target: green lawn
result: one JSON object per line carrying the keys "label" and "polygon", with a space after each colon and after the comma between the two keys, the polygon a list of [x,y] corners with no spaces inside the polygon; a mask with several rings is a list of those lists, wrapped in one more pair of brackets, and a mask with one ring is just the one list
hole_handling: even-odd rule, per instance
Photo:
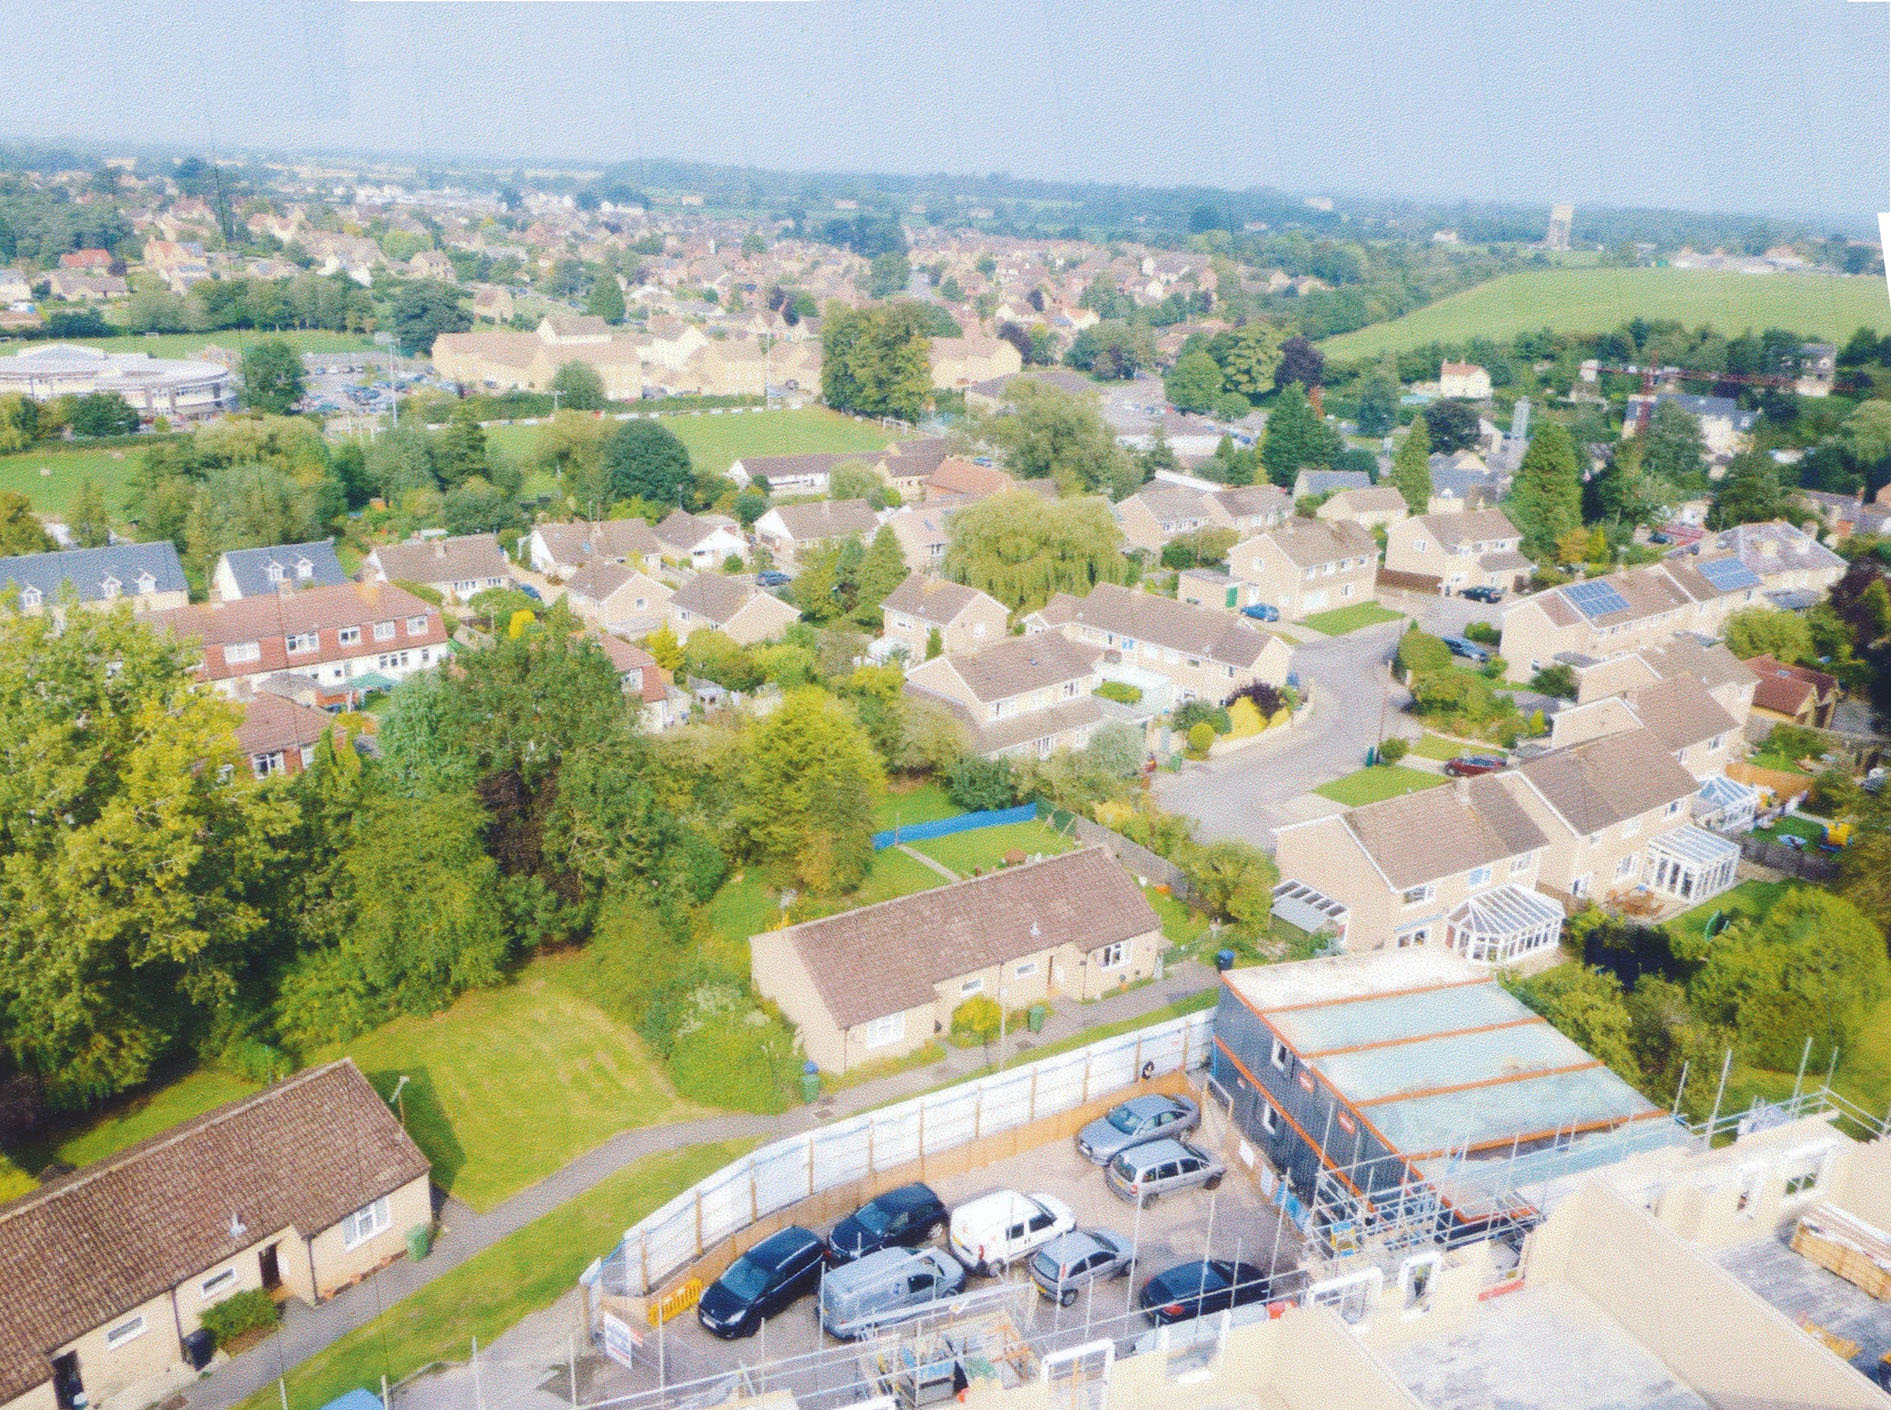
{"label": "green lawn", "polygon": [[1164,936],[1171,944],[1184,948],[1190,948],[1208,933],[1209,924],[1208,917],[1169,894],[1157,891],[1152,887],[1144,887],[1144,895],[1160,919]]}
{"label": "green lawn", "polygon": [[[759,873],[750,871],[725,882],[707,905],[707,916],[715,936],[710,954],[722,962],[746,974],[749,966],[748,938],[772,925],[779,911],[778,896]],[[819,907],[824,915],[875,903],[945,884],[944,879],[924,864],[890,847],[876,852],[866,880],[855,892]]]}
{"label": "green lawn", "polygon": [[[377,1389],[384,1374],[390,1383],[434,1361],[464,1361],[476,1336],[484,1346],[527,1315],[548,1306],[571,1290],[590,1261],[611,1249],[627,1227],[751,1148],[753,1141],[693,1146],[646,1157],[475,1256],[286,1373],[289,1410],[313,1410],[352,1389]],[[279,1410],[281,1390],[274,1383],[239,1403],[238,1410]]]}
{"label": "green lawn", "polygon": [[1824,839],[1824,825],[1810,821],[1797,815],[1779,817],[1771,826],[1760,826],[1755,829],[1756,835],[1775,840],[1787,835],[1799,837],[1809,844],[1816,844]]}
{"label": "green lawn", "polygon": [[939,862],[963,878],[971,876],[975,868],[987,873],[1000,867],[1007,852],[1016,849],[1030,856],[1039,853],[1051,855],[1073,850],[1077,844],[1043,822],[1034,820],[962,832],[910,844],[917,851]]}
{"label": "green lawn", "polygon": [[82,480],[88,476],[97,481],[110,508],[121,513],[125,510],[131,481],[141,463],[143,448],[137,445],[122,445],[105,448],[73,448],[59,444],[0,456],[0,491],[13,491],[26,495],[36,513],[60,515],[67,509]]}
{"label": "green lawn", "polygon": [[46,1143],[22,1150],[18,1163],[34,1172],[55,1161],[75,1166],[84,1165],[256,1090],[259,1084],[212,1069],[202,1069],[122,1101],[82,1126],[57,1133]]}
{"label": "green lawn", "polygon": [[1302,618],[1298,624],[1330,636],[1343,635],[1359,629],[1403,618],[1402,614],[1373,602],[1363,602]]}
{"label": "green lawn", "polygon": [[898,791],[888,790],[875,806],[874,826],[876,830],[886,830],[899,826],[960,816],[966,811],[951,801],[941,785],[930,781],[916,787]]}
{"label": "green lawn", "polygon": [[1800,766],[1796,759],[1785,754],[1773,753],[1762,750],[1750,755],[1748,761],[1753,767],[1800,775],[1806,777],[1813,776]]}
{"label": "green lawn", "polygon": [[[750,411],[667,415],[660,419],[687,446],[695,469],[721,473],[735,460],[747,456],[832,452],[878,455],[895,436],[892,431],[820,407],[756,412]],[[521,458],[531,455],[541,428],[530,426],[491,427],[487,433],[489,444]],[[545,487],[527,484],[526,494]]]}
{"label": "green lawn", "polygon": [[1395,319],[1324,340],[1319,346],[1329,357],[1352,360],[1439,342],[1460,342],[1476,335],[1505,341],[1518,333],[1546,327],[1564,333],[1602,333],[1635,319],[1676,319],[1691,327],[1708,324],[1728,334],[1774,326],[1841,343],[1860,325],[1891,333],[1891,314],[1881,277],[1751,276],[1728,272],[1663,269],[1560,269],[1507,274]]}
{"label": "green lawn", "polygon": [[1736,919],[1752,919],[1764,914],[1786,893],[1792,883],[1749,880],[1699,906],[1672,918],[1663,924],[1674,935],[1698,936],[1709,919],[1716,913],[1725,913]]}
{"label": "green lawn", "polygon": [[1502,753],[1488,745],[1457,741],[1435,733],[1427,731],[1418,742],[1412,745],[1411,754],[1444,763],[1469,753],[1485,754]]}
{"label": "green lawn", "polygon": [[1360,806],[1443,784],[1449,780],[1442,776],[1394,765],[1375,765],[1318,787],[1314,791],[1324,797],[1350,807]]}

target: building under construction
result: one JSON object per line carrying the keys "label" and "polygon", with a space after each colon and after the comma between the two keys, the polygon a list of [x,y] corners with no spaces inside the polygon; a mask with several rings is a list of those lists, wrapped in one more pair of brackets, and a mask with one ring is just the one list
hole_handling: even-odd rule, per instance
{"label": "building under construction", "polygon": [[1448,1242],[1485,1234],[1502,1221],[1534,1222],[1559,1183],[1637,1151],[1683,1142],[1686,1129],[1505,990],[1489,973],[1443,949],[1409,948],[1233,971],[1224,976],[1211,1062],[1241,1130],[1283,1175],[1315,1231],[1336,1247],[1395,1229],[1409,1242]]}

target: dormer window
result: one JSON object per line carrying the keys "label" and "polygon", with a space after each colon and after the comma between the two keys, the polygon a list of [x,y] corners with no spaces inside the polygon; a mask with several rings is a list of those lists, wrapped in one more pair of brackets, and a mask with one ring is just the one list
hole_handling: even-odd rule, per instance
{"label": "dormer window", "polygon": [[286,574],[282,565],[271,561],[266,570],[268,581],[274,584],[279,584],[285,580]]}
{"label": "dormer window", "polygon": [[23,608],[34,608],[40,606],[43,600],[43,594],[38,588],[29,586],[22,591],[21,598],[21,604]]}
{"label": "dormer window", "polygon": [[146,571],[137,578],[137,590],[140,595],[148,595],[155,592],[157,586],[155,576]]}
{"label": "dormer window", "polygon": [[296,562],[296,575],[298,579],[307,579],[313,576],[313,565],[310,560],[303,558]]}
{"label": "dormer window", "polygon": [[101,582],[101,595],[106,599],[115,599],[119,596],[122,586],[121,582],[114,577],[108,576]]}

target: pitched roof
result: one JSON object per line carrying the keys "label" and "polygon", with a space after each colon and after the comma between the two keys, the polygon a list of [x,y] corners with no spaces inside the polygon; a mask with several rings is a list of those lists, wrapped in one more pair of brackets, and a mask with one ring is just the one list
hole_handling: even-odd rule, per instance
{"label": "pitched roof", "polygon": [[312,1237],[368,1203],[429,1173],[429,1164],[352,1061],[345,1058],[300,1074],[120,1151],[0,1208],[0,1381],[0,1398],[9,1400],[51,1377],[51,1351],[286,1226]]}
{"label": "pitched roof", "polygon": [[720,624],[726,624],[745,606],[756,598],[768,597],[791,612],[792,608],[747,582],[715,573],[699,573],[682,586],[670,600],[673,606]]}
{"label": "pitched roof", "polygon": [[956,674],[977,700],[987,703],[1058,684],[1090,674],[1100,653],[1097,648],[1073,642],[1055,633],[1038,633],[1020,637],[1012,637],[974,649],[939,658]]}
{"label": "pitched roof", "polygon": [[1541,848],[1549,841],[1496,776],[1485,775],[1452,786],[1435,787],[1354,809],[1343,815],[1343,823],[1395,888],[1410,888]]}
{"label": "pitched roof", "polygon": [[1700,785],[1653,732],[1644,728],[1613,734],[1546,754],[1523,764],[1518,771],[1577,834],[1590,834],[1693,794]]}
{"label": "pitched roof", "polygon": [[226,551],[222,556],[220,566],[227,567],[240,595],[245,597],[276,592],[284,582],[296,587],[335,585],[347,581],[348,576],[339,562],[332,539],[322,541]]}
{"label": "pitched roof", "polygon": [[1422,521],[1432,538],[1444,548],[1453,551],[1476,544],[1520,539],[1520,532],[1501,509],[1487,508],[1447,514],[1429,514],[1422,516]]}
{"label": "pitched roof", "polygon": [[1353,512],[1379,512],[1404,511],[1406,504],[1402,492],[1390,485],[1375,485],[1338,492],[1333,499],[1343,502],[1344,506]]}
{"label": "pitched roof", "polygon": [[38,590],[48,605],[56,600],[68,581],[84,603],[106,600],[105,581],[116,580],[119,594],[130,598],[140,577],[147,574],[154,580],[154,593],[185,592],[189,586],[174,546],[168,539],[150,543],[126,543],[0,558],[0,594],[16,586],[23,592],[30,587]]}
{"label": "pitched roof", "polygon": [[886,611],[897,612],[941,626],[949,624],[969,607],[980,600],[989,601],[1003,613],[1003,606],[983,592],[965,585],[917,573],[910,576],[889,594],[882,604]]}
{"label": "pitched roof", "polygon": [[837,537],[852,533],[870,534],[880,526],[878,516],[865,499],[819,500],[777,506],[768,512],[775,516],[794,542],[803,543]]}
{"label": "pitched roof", "polygon": [[[448,641],[440,609],[391,584],[345,582],[336,586],[312,588],[289,595],[272,594],[217,603],[192,605],[153,613],[148,620],[155,628],[171,630],[180,640],[196,639],[206,647],[204,670],[210,680],[252,676],[292,668],[306,669],[322,662],[373,655],[399,647],[434,646]],[[254,642],[261,648],[253,662],[229,662],[209,648]],[[318,633],[315,651],[291,664],[286,637]],[[393,641],[376,641],[368,626],[385,620],[400,623]],[[362,627],[359,641],[345,648],[333,634],[343,627]],[[405,630],[405,620],[424,617],[425,627],[417,634]]]}
{"label": "pitched roof", "polygon": [[836,464],[848,460],[862,461],[867,457],[842,453],[803,453],[787,455],[742,457],[741,463],[743,470],[753,480],[774,481],[798,479],[811,476],[822,477],[829,475]]}
{"label": "pitched roof", "polygon": [[1837,691],[1839,682],[1835,676],[1806,667],[1786,664],[1769,655],[1761,655],[1741,663],[1759,678],[1753,701],[1755,706],[1785,715],[1795,715],[1808,704]]}
{"label": "pitched roof", "polygon": [[429,584],[509,576],[508,562],[493,533],[482,533],[411,541],[376,548],[373,555],[381,571],[387,578]]}
{"label": "pitched roof", "polygon": [[1740,725],[1699,681],[1689,676],[1680,675],[1628,691],[1627,699],[1636,716],[1668,749],[1677,751],[1716,737],[1737,732]]}
{"label": "pitched roof", "polygon": [[1340,559],[1362,556],[1377,558],[1377,545],[1371,533],[1356,523],[1346,520],[1334,521],[1296,517],[1275,528],[1263,531],[1258,537],[1271,539],[1296,566],[1305,568]]}
{"label": "pitched roof", "polygon": [[332,715],[274,693],[258,692],[246,705],[242,721],[235,732],[242,752],[252,756],[300,748],[317,742],[336,722]]}
{"label": "pitched roof", "polygon": [[928,493],[957,493],[980,497],[992,495],[1013,487],[1013,477],[1003,470],[955,457],[947,457],[925,482]]}
{"label": "pitched roof", "polygon": [[1016,958],[1070,944],[1085,952],[1158,929],[1160,922],[1135,882],[1104,848],[1093,847],[789,927],[779,933],[796,951],[834,1021],[843,1029],[932,1003],[936,984]]}
{"label": "pitched roof", "polygon": [[656,526],[653,532],[662,545],[685,551],[691,550],[720,529],[729,529],[729,525],[716,518],[692,515],[685,510],[674,510]]}
{"label": "pitched roof", "polygon": [[936,472],[948,457],[948,440],[943,437],[929,437],[898,444],[884,459],[882,463],[888,474],[896,478],[926,477]]}
{"label": "pitched roof", "polygon": [[1242,668],[1253,667],[1273,637],[1242,618],[1217,610],[1111,584],[1097,584],[1083,599],[1059,592],[1040,613],[1045,621],[1054,626],[1072,621],[1118,635]]}
{"label": "pitched roof", "polygon": [[660,546],[648,523],[639,517],[606,521],[539,524],[536,530],[556,562],[582,564],[596,558],[647,557],[659,555]]}
{"label": "pitched roof", "polygon": [[1271,484],[1232,487],[1210,492],[1209,497],[1217,502],[1231,516],[1237,519],[1253,517],[1283,516],[1291,511],[1291,499],[1285,490]]}

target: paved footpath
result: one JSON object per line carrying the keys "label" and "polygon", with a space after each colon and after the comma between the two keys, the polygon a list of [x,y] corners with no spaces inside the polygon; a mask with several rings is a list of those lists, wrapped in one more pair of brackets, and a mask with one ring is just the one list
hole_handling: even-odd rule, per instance
{"label": "paved footpath", "polygon": [[[949,1049],[946,1060],[839,1091],[813,1107],[799,1107],[777,1115],[729,1114],[623,1131],[484,1214],[448,1197],[439,1213],[439,1231],[431,1254],[419,1263],[402,1259],[317,1307],[289,1299],[280,1331],[191,1385],[182,1395],[179,1410],[226,1410],[465,1261],[643,1157],[696,1144],[748,1138],[774,1139],[922,1092],[954,1079],[973,1075],[986,1056],[981,1051]],[[1014,1060],[1038,1044],[1057,1041],[1085,1030],[1150,1013],[1215,984],[1213,972],[1190,961],[1149,985],[1085,1005],[1066,1002],[1056,1005],[1041,1035],[1014,1035],[1006,1041]]]}

